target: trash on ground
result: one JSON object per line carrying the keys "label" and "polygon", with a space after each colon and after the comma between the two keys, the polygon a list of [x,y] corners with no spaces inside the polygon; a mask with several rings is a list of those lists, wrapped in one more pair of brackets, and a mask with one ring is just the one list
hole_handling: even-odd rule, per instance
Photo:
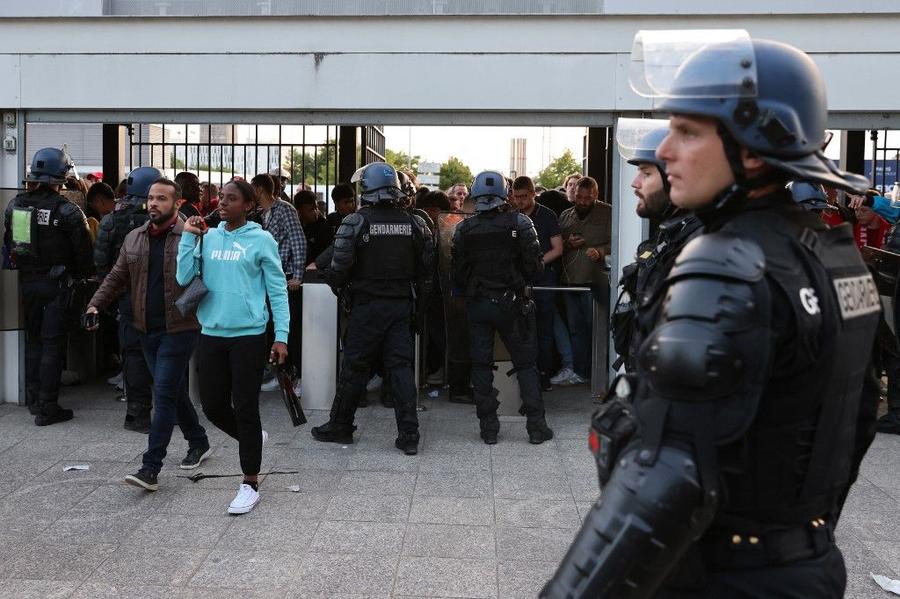
{"label": "trash on ground", "polygon": [[78,464],[74,465],[65,466],[63,469],[64,472],[71,471],[88,471],[90,468],[90,466],[86,464]]}
{"label": "trash on ground", "polygon": [[286,488],[292,492],[298,493],[302,490],[301,489],[299,485],[292,485]]}
{"label": "trash on ground", "polygon": [[875,574],[870,572],[870,575],[881,588],[900,596],[900,581],[889,578],[885,576]]}

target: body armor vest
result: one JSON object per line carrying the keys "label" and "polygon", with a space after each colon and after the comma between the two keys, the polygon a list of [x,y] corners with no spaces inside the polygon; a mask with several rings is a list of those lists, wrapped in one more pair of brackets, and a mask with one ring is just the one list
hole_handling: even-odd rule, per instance
{"label": "body armor vest", "polygon": [[392,207],[364,207],[358,213],[363,216],[365,223],[362,233],[357,241],[356,260],[352,275],[352,288],[354,293],[360,292],[378,296],[411,296],[411,283],[415,277],[417,237],[416,226],[412,215],[401,209]]}
{"label": "body armor vest", "polygon": [[525,281],[521,272],[519,243],[517,237],[517,213],[510,211],[486,214],[477,214],[464,222],[465,245],[471,264],[471,274],[467,294],[471,296],[500,294],[510,289],[517,291],[524,289]]}
{"label": "body armor vest", "polygon": [[146,207],[146,203],[142,201],[140,203],[134,204],[129,204],[111,214],[114,222],[110,242],[110,246],[113,252],[110,264],[114,263],[128,233],[144,224],[150,218]]}
{"label": "body armor vest", "polygon": [[35,191],[22,194],[16,197],[11,205],[12,235],[12,254],[19,269],[25,272],[47,270],[57,265],[71,266],[73,253],[68,232],[64,228],[64,224],[58,213],[59,209],[67,200],[59,194],[48,191]]}
{"label": "body armor vest", "polygon": [[875,283],[857,251],[849,225],[826,229],[817,216],[788,204],[786,199],[777,210],[744,212],[721,229],[758,242],[766,257],[766,279],[771,290],[775,326],[792,321],[795,330],[775,331],[779,338],[754,420],[744,437],[720,449],[719,470],[726,493],[717,520],[734,528],[747,521],[786,524],[803,523],[834,511],[850,483],[863,383],[869,364],[881,306]]}

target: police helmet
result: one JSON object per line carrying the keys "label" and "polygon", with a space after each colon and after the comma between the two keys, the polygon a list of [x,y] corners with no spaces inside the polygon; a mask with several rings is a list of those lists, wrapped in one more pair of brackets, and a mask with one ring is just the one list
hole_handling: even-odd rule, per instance
{"label": "police helmet", "polygon": [[147,198],[150,188],[154,182],[162,176],[162,173],[157,169],[153,167],[140,167],[131,171],[128,176],[126,186],[126,195],[142,198]]}
{"label": "police helmet", "polygon": [[787,188],[791,193],[793,200],[799,205],[805,209],[813,211],[820,211],[829,208],[826,194],[821,185],[806,181],[793,181],[787,184]]}
{"label": "police helmet", "polygon": [[38,150],[33,156],[30,170],[25,179],[26,182],[33,182],[53,184],[64,184],[67,176],[74,166],[73,162],[65,150],[49,147]]}
{"label": "police helmet", "polygon": [[506,179],[502,174],[496,171],[483,171],[476,176],[470,188],[470,197],[475,203],[475,208],[476,212],[482,212],[494,209],[506,203],[508,193]]}
{"label": "police helmet", "polygon": [[797,178],[809,180],[855,192],[863,192],[869,185],[864,177],[840,171],[821,151],[826,139],[827,106],[825,85],[819,69],[809,56],[792,46],[771,40],[753,39],[744,30],[713,30],[709,31],[641,31],[636,35],[632,53],[631,84],[637,93],[656,99],[654,109],[669,113],[715,118],[724,130],[722,136],[738,183],[743,175],[734,151],[729,152],[729,144],[744,147],[775,168]]}
{"label": "police helmet", "polygon": [[364,166],[356,171],[351,178],[351,183],[358,183],[360,201],[364,204],[373,204],[385,202],[394,202],[404,196],[397,172],[392,166],[383,162],[375,162]]}

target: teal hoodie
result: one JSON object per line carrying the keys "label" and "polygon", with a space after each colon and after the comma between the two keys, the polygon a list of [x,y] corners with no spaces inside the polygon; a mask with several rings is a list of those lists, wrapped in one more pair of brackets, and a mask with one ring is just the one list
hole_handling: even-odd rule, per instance
{"label": "teal hoodie", "polygon": [[[287,343],[290,320],[286,279],[283,272],[277,244],[271,234],[263,230],[259,224],[251,222],[233,231],[227,231],[223,221],[217,228],[206,231],[203,242],[203,263],[202,278],[209,291],[199,304],[197,315],[204,335],[223,337],[233,337],[263,334],[270,316],[265,302],[267,294],[273,315],[276,341]],[[200,249],[197,236],[184,231],[178,249],[176,278],[179,285],[187,286],[196,274]]]}

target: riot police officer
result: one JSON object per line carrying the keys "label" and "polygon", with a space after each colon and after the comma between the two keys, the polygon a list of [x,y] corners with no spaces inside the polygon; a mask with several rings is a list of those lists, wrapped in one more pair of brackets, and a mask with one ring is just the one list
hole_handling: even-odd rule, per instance
{"label": "riot police officer", "polygon": [[[717,32],[704,39],[695,32],[643,32],[636,37],[634,59],[641,60],[645,77],[633,83],[635,90],[661,98],[655,109],[670,114],[670,132],[656,152],[666,165],[674,205],[696,211],[706,231],[685,246],[668,275],[666,295],[656,325],[638,351],[636,389],[620,378],[616,394],[593,416],[591,441],[604,491],[541,597],[818,597],[842,598],[847,574],[832,531],[873,433],[879,391],[869,364],[880,310],[879,295],[846,226],[828,229],[818,216],[797,206],[784,184],[790,179],[807,179],[851,191],[867,189],[866,179],[839,171],[821,151],[827,114],[824,82],[814,62],[804,53],[780,42],[752,39],[744,32]],[[686,49],[682,63],[672,60]],[[664,72],[674,62],[677,72]]]}
{"label": "riot police officer", "polygon": [[[149,220],[146,204],[150,186],[163,175],[158,169],[151,167],[139,167],[131,172],[127,179],[126,195],[118,204],[116,210],[102,218],[93,255],[99,276],[104,277],[115,263],[126,235]],[[147,366],[140,344],[140,334],[134,327],[130,293],[125,293],[118,301],[120,342],[123,359],[123,380],[127,405],[124,429],[145,433],[149,432],[152,400],[152,377]]]}
{"label": "riot police officer", "polygon": [[617,125],[617,136],[619,152],[628,163],[637,167],[638,171],[631,185],[638,200],[636,214],[651,221],[651,236],[638,245],[635,262],[624,267],[620,283],[621,292],[612,319],[615,348],[620,357],[614,367],[624,364],[626,372],[634,372],[634,358],[640,345],[654,323],[655,312],[647,309],[639,310],[641,306],[659,305],[653,296],[664,288],[664,281],[676,258],[686,243],[700,232],[703,223],[691,212],[674,206],[669,197],[670,186],[663,161],[656,157],[655,151],[668,132],[668,122],[661,120],[619,118]]}
{"label": "riot police officer", "polygon": [[59,192],[73,164],[65,151],[54,148],[43,148],[35,153],[26,182],[27,191],[14,198],[5,211],[4,245],[12,267],[19,270],[25,317],[25,333],[26,403],[39,427],[73,419],[73,410],[61,408],[58,403],[60,380],[67,343],[67,331],[70,319],[73,281],[90,277],[94,270],[91,254],[91,241],[85,215],[77,205],[65,199]]}
{"label": "riot police officer", "polygon": [[399,207],[398,202],[403,196],[395,168],[379,161],[359,169],[350,180],[359,183],[362,209],[344,218],[336,234],[331,265],[322,272],[325,279],[337,295],[346,294],[350,301],[350,314],[344,341],[343,360],[329,422],[312,430],[312,434],[318,441],[348,444],[353,442],[354,418],[358,400],[364,393],[369,373],[377,354],[381,353],[393,393],[398,435],[394,445],[408,455],[416,455],[419,438],[415,388],[413,324],[416,310],[424,306],[430,291],[434,254],[434,246],[431,232],[421,218]]}
{"label": "riot police officer", "polygon": [[542,252],[533,223],[526,215],[511,210],[507,202],[507,186],[505,178],[499,172],[485,171],[475,177],[470,194],[475,203],[476,214],[458,224],[453,236],[451,269],[454,286],[463,290],[467,300],[470,341],[471,374],[481,438],[488,445],[496,444],[499,430],[497,390],[493,388],[493,357],[495,333],[499,334],[511,357],[518,380],[529,441],[536,445],[553,438],[553,431],[547,426],[537,366],[537,335],[533,302],[525,296],[525,288],[543,271]]}

